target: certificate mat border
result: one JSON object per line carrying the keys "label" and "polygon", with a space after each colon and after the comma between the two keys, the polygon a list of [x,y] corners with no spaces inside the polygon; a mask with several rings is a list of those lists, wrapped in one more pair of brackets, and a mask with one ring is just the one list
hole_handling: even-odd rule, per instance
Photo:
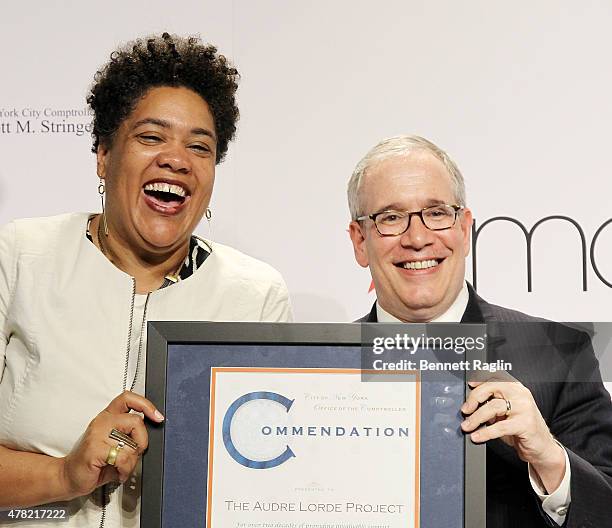
{"label": "certificate mat border", "polygon": [[[165,415],[168,354],[168,346],[179,344],[222,344],[289,345],[362,346],[362,325],[357,323],[259,323],[165,321],[147,323],[146,395],[161,413]],[[165,429],[162,425],[146,420],[149,442],[147,452],[143,458],[141,512],[140,523],[141,528],[162,528],[164,452]],[[466,434],[464,438],[465,460],[464,483],[464,528],[486,528],[486,445],[474,445]],[[465,360],[485,359],[485,351],[467,350]]]}
{"label": "certificate mat border", "polygon": [[[227,372],[238,372],[249,373],[266,372],[296,374],[344,374],[361,375],[365,372],[361,369],[323,368],[299,368],[237,367],[212,367],[211,380],[211,392],[209,424],[209,431],[214,431],[209,436],[207,492],[207,526],[211,526],[214,452],[214,432],[216,388],[218,373]],[[416,376],[416,425],[415,448],[415,491],[414,504],[415,526],[420,527],[420,441],[421,419],[421,384],[419,371],[393,371],[396,374],[402,375],[407,374]],[[367,371],[368,375],[387,374],[387,373],[379,371]]]}

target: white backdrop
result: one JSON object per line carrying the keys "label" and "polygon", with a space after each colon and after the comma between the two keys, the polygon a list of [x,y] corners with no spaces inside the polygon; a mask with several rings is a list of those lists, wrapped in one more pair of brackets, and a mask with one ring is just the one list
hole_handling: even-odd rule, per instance
{"label": "white backdrop", "polygon": [[[467,179],[468,199],[478,225],[495,216],[511,216],[530,229],[535,222],[551,214],[572,217],[586,234],[587,291],[583,291],[580,240],[577,229],[564,221],[547,222],[535,232],[533,246],[532,293],[527,291],[525,240],[518,227],[502,221],[485,227],[478,240],[478,291],[490,301],[558,320],[609,320],[612,289],[595,275],[588,252],[597,228],[612,217],[609,176],[612,69],[608,68],[612,37],[612,3],[545,0],[526,2],[391,0],[376,2],[350,0],[295,2],[259,0],[223,2],[203,0],[149,1],[145,4],[115,0],[102,2],[22,0],[5,5],[0,19],[2,83],[0,89],[0,224],[19,217],[99,209],[94,161],[88,133],[47,132],[51,124],[88,123],[89,116],[35,116],[35,112],[84,111],[87,89],[95,72],[119,42],[152,32],[198,33],[232,59],[242,74],[239,101],[242,116],[236,142],[218,171],[214,196],[212,232],[203,224],[199,232],[270,262],[283,273],[291,290],[297,321],[349,321],[367,312],[373,299],[368,271],[356,266],[346,229],[349,217],[345,197],[346,182],[359,158],[380,138],[401,133],[417,133],[435,141],[454,157]],[[607,283],[612,283],[612,223],[598,237],[595,252],[596,265]]]}

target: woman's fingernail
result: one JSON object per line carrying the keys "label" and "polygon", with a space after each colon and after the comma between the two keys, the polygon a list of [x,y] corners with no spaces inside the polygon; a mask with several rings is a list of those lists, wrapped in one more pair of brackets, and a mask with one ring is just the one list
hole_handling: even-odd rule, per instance
{"label": "woman's fingernail", "polygon": [[163,415],[157,410],[156,409],[154,414],[156,418],[160,421],[163,421],[165,419]]}

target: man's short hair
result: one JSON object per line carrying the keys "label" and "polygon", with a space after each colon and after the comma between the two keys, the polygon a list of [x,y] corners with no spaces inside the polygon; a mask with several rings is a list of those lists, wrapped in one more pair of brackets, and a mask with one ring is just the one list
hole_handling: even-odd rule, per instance
{"label": "man's short hair", "polygon": [[367,153],[357,164],[348,183],[347,192],[349,209],[351,214],[351,219],[355,220],[366,212],[361,210],[361,205],[359,193],[362,181],[366,171],[374,165],[391,158],[406,155],[416,151],[425,151],[430,153],[444,164],[450,175],[454,187],[455,205],[466,206],[466,195],[464,179],[458,167],[448,154],[433,143],[422,137],[414,135],[399,135],[384,139],[372,148]]}

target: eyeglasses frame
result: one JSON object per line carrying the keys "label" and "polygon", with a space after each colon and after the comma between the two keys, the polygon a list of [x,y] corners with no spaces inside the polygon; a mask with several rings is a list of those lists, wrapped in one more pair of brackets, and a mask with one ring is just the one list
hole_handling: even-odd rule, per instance
{"label": "eyeglasses frame", "polygon": [[[419,217],[424,227],[432,231],[443,231],[452,228],[456,223],[457,217],[459,212],[465,209],[465,207],[454,204],[436,204],[438,205],[429,206],[417,211],[410,212],[410,211],[383,210],[369,215],[364,215],[356,218],[355,221],[359,222],[370,218],[374,223],[376,229],[380,236],[386,237],[393,236],[399,236],[405,233],[409,229],[413,215],[415,215]],[[429,209],[441,206],[442,205],[450,207],[454,210],[454,217],[453,222],[450,226],[443,228],[433,229],[427,226],[423,218],[423,212]],[[381,233],[376,222],[376,218],[383,213],[388,213],[390,212],[396,212],[408,216],[408,222],[405,230],[401,231],[400,233],[390,234],[385,234]]]}

